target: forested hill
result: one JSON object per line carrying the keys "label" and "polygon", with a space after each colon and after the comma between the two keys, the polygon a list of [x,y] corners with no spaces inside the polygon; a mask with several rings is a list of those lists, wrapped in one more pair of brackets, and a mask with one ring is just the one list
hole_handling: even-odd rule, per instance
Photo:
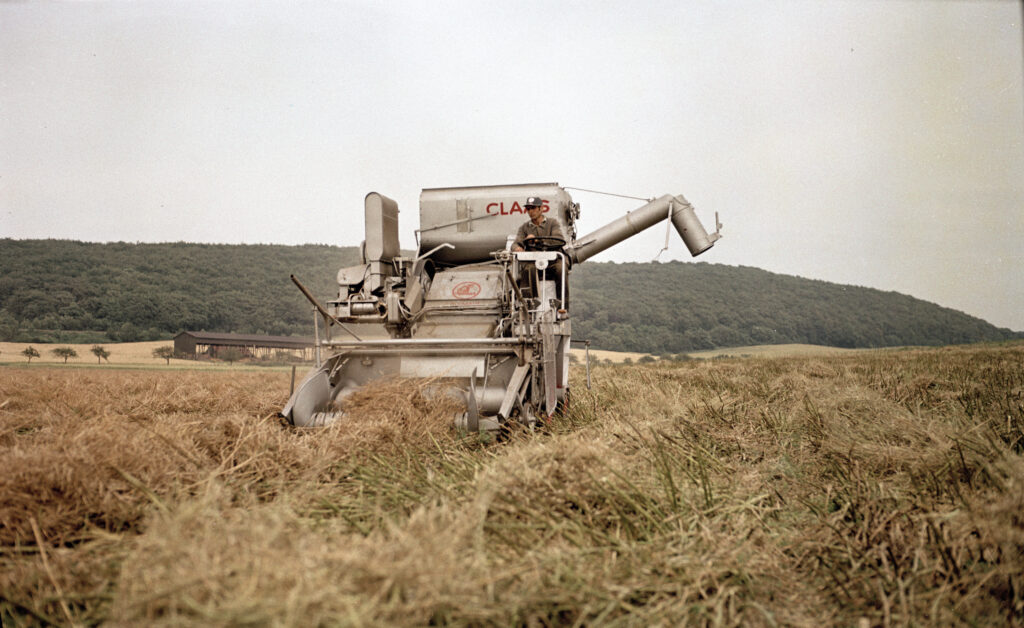
{"label": "forested hill", "polygon": [[984,320],[903,294],[772,273],[756,268],[700,263],[584,263],[574,270],[572,282],[574,337],[591,339],[595,346],[612,350],[659,353],[761,344],[807,343],[851,348],[911,345],[939,345],[1003,340],[1024,337],[1024,333],[994,327]]}
{"label": "forested hill", "polygon": [[340,267],[358,263],[359,255],[357,247],[262,245],[89,243],[57,240],[4,240],[0,240],[0,322],[0,334],[16,320],[25,336],[27,330],[105,330],[110,339],[124,341],[161,339],[183,330],[254,333],[311,335],[312,319],[310,305],[288,278],[293,273],[322,300],[336,295],[335,275]]}
{"label": "forested hill", "polygon": [[[288,279],[293,272],[322,300],[334,297],[337,268],[358,263],[356,247],[255,245],[88,243],[57,240],[1,240],[0,245],[0,340],[89,342],[161,339],[183,330],[309,335],[312,321],[310,306]],[[946,344],[1001,340],[1024,336],[989,324],[980,319],[901,294],[778,275],[754,268],[699,263],[625,264],[588,262],[575,268],[571,277],[574,338],[591,338],[595,347],[613,350],[671,353],[717,347],[778,343],[810,343],[849,347]]]}

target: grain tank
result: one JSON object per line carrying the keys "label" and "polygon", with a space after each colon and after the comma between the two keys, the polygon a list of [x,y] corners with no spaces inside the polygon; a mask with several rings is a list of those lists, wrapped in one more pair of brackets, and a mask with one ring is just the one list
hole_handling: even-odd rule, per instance
{"label": "grain tank", "polygon": [[[295,390],[281,414],[294,426],[313,427],[344,419],[344,398],[356,389],[382,377],[435,378],[457,391],[466,408],[456,416],[456,425],[469,431],[497,430],[518,424],[531,428],[568,402],[571,323],[571,294],[566,294],[573,266],[663,220],[670,220],[694,257],[711,248],[720,235],[716,217],[716,232],[708,234],[684,197],[667,195],[654,199],[622,217],[590,233],[577,237],[580,207],[558,183],[424,189],[420,196],[418,246],[415,256],[403,256],[398,241],[398,206],[393,200],[374,192],[365,196],[365,238],[362,263],[338,270],[338,296],[322,305],[295,281],[317,308],[325,326],[316,332],[318,363]],[[528,239],[521,252],[513,249],[514,234],[528,218],[524,206],[527,197],[540,197],[545,218],[558,220],[566,237]]]}

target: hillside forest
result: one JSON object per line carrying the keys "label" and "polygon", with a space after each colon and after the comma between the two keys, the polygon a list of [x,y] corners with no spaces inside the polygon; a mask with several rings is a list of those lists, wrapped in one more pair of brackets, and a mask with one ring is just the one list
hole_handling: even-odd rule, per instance
{"label": "hillside forest", "polygon": [[[0,340],[19,342],[125,342],[166,339],[182,330],[309,336],[312,324],[311,307],[288,278],[293,272],[323,301],[335,296],[337,269],[359,262],[358,248],[313,244],[297,246],[172,243],[90,243],[61,240],[0,240]],[[911,345],[937,345],[1006,340],[1024,336],[963,313],[899,293],[781,275],[754,268],[702,263],[584,263],[573,269],[571,278],[574,339],[590,339],[594,348],[660,354],[756,344],[807,343],[851,348]]]}

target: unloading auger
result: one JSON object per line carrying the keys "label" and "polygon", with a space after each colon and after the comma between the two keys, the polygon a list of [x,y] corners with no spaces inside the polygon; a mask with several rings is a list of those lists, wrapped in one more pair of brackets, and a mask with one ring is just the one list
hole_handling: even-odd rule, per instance
{"label": "unloading auger", "polygon": [[[709,249],[721,236],[716,214],[716,233],[708,234],[685,197],[664,195],[583,237],[575,238],[580,209],[564,188],[556,183],[424,189],[420,197],[420,224],[416,257],[403,257],[398,242],[398,204],[375,192],[365,196],[365,235],[362,264],[338,270],[338,298],[321,305],[293,276],[293,280],[316,307],[324,323],[323,335],[316,324],[316,365],[295,390],[281,413],[292,425],[304,427],[323,426],[344,417],[344,398],[356,389],[382,377],[435,378],[458,392],[467,409],[456,416],[456,425],[469,431],[496,431],[517,423],[530,428],[568,402],[571,317],[566,293],[572,266],[668,218],[694,257]],[[527,240],[526,251],[513,252],[513,236],[527,217],[523,204],[527,197],[541,197],[545,215],[557,218],[570,242],[551,237]],[[562,276],[557,283],[553,274],[558,261]]]}

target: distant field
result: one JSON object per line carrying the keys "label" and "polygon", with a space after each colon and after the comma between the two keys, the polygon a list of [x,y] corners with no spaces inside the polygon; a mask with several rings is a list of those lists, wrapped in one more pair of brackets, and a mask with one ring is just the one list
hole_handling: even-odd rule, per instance
{"label": "distant field", "polygon": [[[28,362],[21,353],[27,346],[32,346],[41,354],[39,358],[33,358],[31,363],[54,363],[63,364],[64,360],[51,353],[54,348],[67,346],[75,349],[78,357],[69,359],[67,364],[97,364],[97,358],[90,351],[97,343],[85,344],[60,344],[20,343],[0,342],[0,362]],[[105,343],[100,345],[111,353],[105,364],[118,365],[130,364],[141,365],[151,365],[166,364],[165,359],[152,357],[152,353],[155,348],[162,346],[173,346],[173,341],[159,341],[128,343]],[[171,364],[195,364],[191,361],[171,359]]]}
{"label": "distant field", "polygon": [[864,350],[804,344],[782,344],[780,345],[762,345],[716,349],[704,351],[691,352],[687,355],[697,358],[708,358],[721,356],[738,357],[781,357],[841,355]]}
{"label": "distant field", "polygon": [[[634,361],[648,354],[640,353],[636,353],[607,351],[594,349],[590,349],[589,353],[591,360],[609,360],[612,362],[623,362],[627,357]],[[586,350],[573,348],[570,352],[577,356],[581,362],[585,359],[586,354]]]}
{"label": "distant field", "polygon": [[[693,358],[710,358],[720,356],[743,357],[780,357],[826,355],[837,355],[859,350],[816,345],[798,344],[785,344],[781,345],[763,345],[717,349],[713,350],[689,352],[685,354]],[[609,351],[590,349],[591,359],[609,360],[613,362],[623,362],[627,357],[635,362],[647,354]],[[585,356],[585,350],[575,348],[571,351],[582,361]]]}
{"label": "distant field", "polygon": [[571,369],[572,407],[543,433],[513,435],[504,442],[456,433],[450,403],[428,400],[416,381],[384,382],[358,392],[347,402],[347,419],[327,429],[297,430],[282,425],[275,415],[288,396],[289,377],[275,371],[66,368],[51,365],[0,370],[0,621],[8,625],[382,625],[1021,626],[1024,616],[1024,343],[753,359],[668,362],[594,367],[590,391],[578,366]]}
{"label": "distant field", "polygon": [[[764,345],[719,349],[687,353],[693,358],[709,358],[719,356],[746,357],[777,357],[827,355],[836,355],[860,350],[800,344]],[[28,362],[20,352],[31,344],[40,352],[41,358],[33,358],[32,364],[45,363],[63,364],[64,360],[52,354],[52,349],[59,346],[69,346],[76,350],[78,357],[69,359],[67,364],[96,364],[96,358],[91,352],[92,344],[53,344],[0,342],[0,363]],[[173,346],[173,341],[162,341],[127,343],[106,343],[101,345],[112,353],[109,360],[102,363],[112,365],[165,365],[165,360],[152,357],[152,351],[158,346]],[[608,360],[619,363],[628,358],[635,362],[649,354],[609,351],[590,349],[591,359]],[[172,359],[170,364],[180,367],[209,367],[211,363]],[[572,352],[582,361],[586,350],[573,348]]]}
{"label": "distant field", "polygon": [[[85,344],[58,343],[54,344],[30,343],[0,343],[0,365],[5,363],[15,365],[29,364],[28,359],[20,353],[28,346],[32,346],[40,353],[40,357],[31,359],[31,366],[50,365],[73,366],[83,368],[148,368],[159,369],[168,367],[177,370],[187,369],[194,370],[287,370],[291,366],[281,365],[269,366],[247,360],[231,363],[220,361],[178,359],[172,358],[169,362],[162,358],[153,357],[152,353],[155,348],[163,346],[173,347],[173,340],[129,343],[105,343],[100,345],[110,352],[109,358],[99,363],[91,350],[97,343]],[[69,359],[65,365],[64,360],[53,354],[52,350],[57,347],[70,347],[76,350],[77,357]],[[302,371],[310,365],[297,364],[298,368]]]}

